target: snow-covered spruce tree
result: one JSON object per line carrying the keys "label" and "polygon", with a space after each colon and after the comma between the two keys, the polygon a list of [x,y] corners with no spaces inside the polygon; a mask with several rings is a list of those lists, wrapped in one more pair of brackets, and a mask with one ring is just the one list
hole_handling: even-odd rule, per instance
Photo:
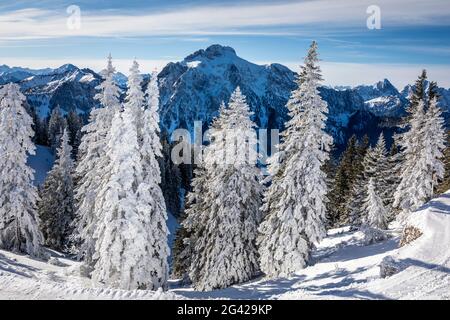
{"label": "snow-covered spruce tree", "polygon": [[[124,110],[115,114],[105,153],[110,154],[110,161],[107,165],[106,172],[100,184],[100,189],[96,198],[97,227],[94,233],[96,248],[94,258],[95,263],[92,275],[93,279],[109,286],[124,289],[146,289],[153,290],[166,287],[168,267],[167,262],[168,254],[166,216],[164,200],[159,185],[159,169],[155,154],[158,150],[153,149],[157,142],[150,139],[151,133],[157,131],[153,123],[145,123],[152,115],[147,116],[145,120],[136,118],[143,106],[143,96],[138,66],[136,61],[130,71],[128,88]],[[153,106],[147,111],[154,112],[158,108]],[[138,132],[140,123],[144,123],[140,133]]]}
{"label": "snow-covered spruce tree", "polygon": [[450,132],[448,131],[447,130],[446,144],[446,148],[444,151],[443,155],[444,171],[444,175],[436,189],[438,189],[435,191],[439,194],[443,193],[449,190],[450,190]]}
{"label": "snow-covered spruce tree", "polygon": [[358,228],[361,224],[362,211],[363,203],[365,195],[365,187],[368,181],[366,181],[364,174],[364,160],[370,148],[369,138],[366,134],[359,143],[357,149],[357,159],[358,159],[356,168],[357,174],[350,194],[350,198],[347,205],[349,220],[348,222],[352,228]]}
{"label": "snow-covered spruce tree", "polygon": [[[425,103],[426,97],[419,99],[412,99],[411,104],[417,100],[417,104],[410,107],[413,113],[408,118],[408,122],[407,131],[400,135],[399,143],[402,149],[403,155],[403,160],[401,166],[401,179],[394,195],[394,207],[398,207],[402,213],[398,219],[403,220],[404,215],[417,209],[432,197],[438,179],[442,178],[444,173],[443,166],[441,159],[443,155],[442,152],[445,147],[445,132],[443,126],[443,121],[441,113],[437,106],[437,101],[434,93],[430,92],[428,96],[433,96],[432,100]],[[423,94],[416,90],[414,96]],[[425,104],[429,105],[425,111]],[[419,80],[423,79],[422,75]]]}
{"label": "snow-covered spruce tree", "polygon": [[71,224],[74,218],[74,209],[73,186],[72,174],[74,165],[71,156],[72,148],[69,144],[68,130],[65,129],[61,139],[60,147],[57,150],[57,159],[52,169],[47,176],[41,191],[41,198],[38,204],[38,210],[41,221],[41,228],[46,245],[53,249],[61,251],[65,250],[71,230]]}
{"label": "snow-covered spruce tree", "polygon": [[97,216],[95,212],[96,197],[99,189],[99,184],[102,177],[105,173],[106,166],[109,162],[109,155],[105,152],[107,140],[107,135],[111,130],[111,126],[113,117],[120,107],[119,99],[120,91],[113,79],[115,70],[112,64],[112,59],[110,55],[108,58],[107,68],[101,72],[104,80],[97,88],[100,92],[94,97],[100,101],[102,107],[91,110],[88,124],[82,128],[83,136],[79,147],[76,171],[77,184],[75,192],[76,206],[76,218],[74,224],[75,229],[72,241],[78,246],[77,250],[80,258],[84,258],[85,264],[89,267],[93,266],[92,256],[94,252],[95,244],[93,240],[93,234],[97,221]]}
{"label": "snow-covered spruce tree", "polygon": [[[167,220],[167,212],[164,197],[160,186],[161,182],[161,172],[157,158],[162,158],[162,147],[159,135],[160,131],[159,124],[159,91],[157,77],[157,72],[152,72],[146,93],[147,99],[147,108],[141,107],[143,111],[143,125],[141,131],[140,143],[139,147],[143,171],[143,182],[138,190],[138,197],[141,197],[143,202],[147,203],[146,211],[141,211],[141,215],[150,214],[151,218],[151,222],[149,234],[151,239],[150,246],[152,258],[151,264],[149,267],[152,276],[151,280],[152,284],[151,288],[165,287],[167,282],[169,269],[168,264],[169,249],[167,241],[169,233],[166,222]],[[139,127],[137,130],[139,134]]]}
{"label": "snow-covered spruce tree", "polygon": [[68,133],[69,135],[69,143],[72,147],[72,155],[74,159],[76,159],[78,151],[79,146],[81,142],[81,138],[82,134],[81,131],[83,124],[83,122],[81,116],[79,115],[74,111],[70,111],[67,116],[67,127],[69,131]]}
{"label": "snow-covered spruce tree", "polygon": [[388,225],[388,212],[385,207],[382,198],[377,194],[379,193],[376,189],[376,185],[375,178],[371,177],[367,186],[367,196],[364,201],[364,205],[367,211],[367,218],[365,224],[370,227],[383,230],[387,229]]}
{"label": "snow-covered spruce tree", "polygon": [[353,226],[357,227],[362,224],[366,223],[368,211],[364,204],[364,200],[367,196],[369,180],[373,178],[375,187],[378,191],[383,202],[386,206],[387,200],[392,196],[388,193],[389,189],[388,177],[390,173],[389,168],[389,162],[386,149],[386,145],[383,133],[381,133],[376,144],[373,148],[369,148],[365,154],[362,164],[363,170],[359,176],[353,190],[351,205],[352,206],[351,211],[352,212],[350,220]]}
{"label": "snow-covered spruce tree", "polygon": [[173,266],[173,275],[183,279],[183,282],[189,282],[189,272],[192,261],[192,257],[194,252],[194,247],[197,239],[203,234],[204,226],[206,225],[207,211],[207,205],[205,195],[208,183],[208,178],[207,173],[202,164],[199,164],[194,173],[194,177],[191,183],[192,191],[186,195],[186,207],[180,227],[177,232],[173,252],[174,259]]}
{"label": "snow-covered spruce tree", "polygon": [[445,121],[442,115],[442,111],[437,105],[437,99],[435,96],[429,103],[425,118],[424,129],[424,134],[423,138],[426,143],[423,152],[428,155],[427,160],[432,172],[431,177],[431,197],[434,193],[434,191],[438,184],[439,180],[443,179],[445,171],[443,160],[446,139],[445,126]]}
{"label": "snow-covered spruce tree", "polygon": [[27,156],[35,153],[35,147],[31,139],[33,135],[32,124],[32,119],[28,114],[23,106],[25,99],[18,85],[10,83],[0,89],[0,209],[0,245],[2,249],[18,252],[25,252],[31,255],[40,256],[43,238],[39,228],[39,218],[36,211],[36,203],[38,198],[37,191],[32,182],[35,173],[27,164]]}
{"label": "snow-covered spruce tree", "polygon": [[[250,118],[252,114],[239,87],[232,94],[227,108],[222,108],[219,116],[214,122],[211,129],[211,143],[205,148],[204,167],[208,178],[202,194],[203,199],[200,203],[199,208],[195,205],[190,207],[184,225],[194,232],[194,236],[189,239],[194,239],[189,276],[195,289],[203,291],[227,287],[233,284],[247,281],[253,277],[258,270],[258,263],[256,243],[257,227],[261,219],[260,211],[262,187],[260,183],[260,171],[253,156],[255,152],[252,137],[254,132],[255,124]],[[202,222],[201,231],[196,226]],[[195,216],[198,221],[192,221]]]}
{"label": "snow-covered spruce tree", "polygon": [[401,158],[401,154],[399,150],[398,146],[394,138],[394,140],[389,151],[387,162],[386,183],[386,189],[385,191],[388,196],[384,199],[386,207],[390,213],[389,216],[389,220],[391,221],[395,219],[395,208],[393,208],[394,197],[395,191],[398,185],[400,180]]}
{"label": "snow-covered spruce tree", "polygon": [[328,152],[332,143],[332,137],[325,132],[325,125],[327,118],[327,104],[321,98],[318,91],[319,83],[322,79],[318,62],[317,45],[314,41],[309,50],[297,82],[299,88],[294,90],[287,105],[291,119],[287,123],[279,151],[271,158],[269,168],[272,175],[272,182],[266,193],[263,208],[266,215],[264,221],[260,226],[259,249],[261,260],[261,269],[268,277],[287,276],[304,267],[308,264],[312,247],[326,235],[325,225],[326,181],[326,174],[320,169],[329,156]]}
{"label": "snow-covered spruce tree", "polygon": [[59,106],[57,106],[52,110],[48,125],[48,134],[49,144],[53,152],[55,152],[59,146],[63,132],[67,125],[67,122],[62,114]]}

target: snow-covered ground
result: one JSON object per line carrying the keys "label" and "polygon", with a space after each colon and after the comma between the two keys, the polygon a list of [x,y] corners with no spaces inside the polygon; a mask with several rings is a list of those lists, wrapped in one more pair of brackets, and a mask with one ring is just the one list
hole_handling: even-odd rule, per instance
{"label": "snow-covered ground", "polygon": [[[363,236],[361,232],[350,231],[346,228],[331,230],[327,238],[322,241],[314,253],[315,264],[299,272],[291,278],[272,280],[258,279],[248,283],[210,292],[197,292],[187,287],[179,287],[176,280],[170,283],[170,290],[165,292],[113,290],[99,287],[86,278],[79,276],[79,263],[61,257],[57,258],[65,265],[58,266],[0,250],[0,299],[169,299],[192,298],[271,299],[450,299],[450,193],[446,193],[430,202],[410,217],[410,223],[418,227],[424,233],[418,240],[398,249],[398,235],[393,231],[394,238],[384,242],[367,246],[363,245]],[[404,267],[402,271],[388,278],[379,278],[379,265],[382,259],[389,254]],[[53,256],[60,256],[55,251]]]}

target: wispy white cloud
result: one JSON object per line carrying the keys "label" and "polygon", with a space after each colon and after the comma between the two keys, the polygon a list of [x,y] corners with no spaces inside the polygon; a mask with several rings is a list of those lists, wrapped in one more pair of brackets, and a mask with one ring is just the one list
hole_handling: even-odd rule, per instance
{"label": "wispy white cloud", "polygon": [[[85,10],[81,6],[81,30],[70,30],[66,27],[67,15],[65,11],[60,12],[31,8],[0,14],[0,39],[22,39],[79,36],[129,36],[241,34],[279,35],[285,33],[277,28],[281,26],[296,26],[301,27],[319,24],[347,28],[351,26],[365,26],[367,17],[366,8],[373,3],[373,0],[317,0],[272,4],[204,6],[152,13],[140,12],[124,14],[113,12],[96,12]],[[450,24],[450,8],[447,0],[395,0],[378,0],[377,4],[381,9],[382,25],[409,26]],[[285,34],[291,34],[298,31],[290,31]]]}

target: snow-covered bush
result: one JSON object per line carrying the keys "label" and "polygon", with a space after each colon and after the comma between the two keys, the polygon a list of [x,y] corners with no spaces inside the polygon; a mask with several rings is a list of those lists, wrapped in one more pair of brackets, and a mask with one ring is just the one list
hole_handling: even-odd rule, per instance
{"label": "snow-covered bush", "polygon": [[390,256],[385,256],[387,257],[384,257],[379,266],[380,268],[380,277],[385,278],[389,277],[401,271],[404,267],[404,265]]}
{"label": "snow-covered bush", "polygon": [[389,235],[383,230],[378,229],[373,227],[368,227],[366,226],[361,229],[364,234],[364,245],[368,245],[380,242],[389,239]]}

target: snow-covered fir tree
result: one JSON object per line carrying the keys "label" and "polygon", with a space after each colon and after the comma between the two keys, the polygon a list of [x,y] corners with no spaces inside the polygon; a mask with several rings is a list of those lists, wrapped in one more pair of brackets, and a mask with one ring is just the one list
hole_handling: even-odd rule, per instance
{"label": "snow-covered fir tree", "polygon": [[266,216],[260,227],[259,248],[261,259],[261,269],[268,277],[286,276],[304,267],[308,264],[312,247],[326,235],[325,224],[326,209],[325,207],[327,190],[326,175],[322,170],[323,163],[329,158],[329,152],[332,141],[332,137],[325,132],[328,108],[326,103],[321,98],[318,90],[319,84],[322,79],[318,62],[317,43],[313,42],[306,57],[299,77],[297,81],[298,88],[293,91],[287,106],[291,118],[287,123],[278,152],[271,158],[269,169],[272,175],[272,182],[265,195],[264,209]]}
{"label": "snow-covered fir tree", "polygon": [[364,204],[364,202],[368,195],[368,187],[370,179],[373,179],[374,186],[378,191],[384,205],[386,205],[387,201],[393,196],[388,192],[390,191],[388,178],[391,173],[390,169],[389,159],[387,155],[386,144],[383,133],[381,133],[376,144],[373,148],[369,148],[366,152],[362,162],[362,166],[363,170],[358,177],[354,187],[350,204],[351,208],[351,215],[350,220],[353,226],[357,227],[362,224],[366,223],[368,211]]}
{"label": "snow-covered fir tree", "polygon": [[54,153],[56,150],[59,146],[63,132],[67,125],[67,122],[62,114],[59,106],[57,106],[52,110],[48,125],[48,137],[49,141],[48,142]]}
{"label": "snow-covered fir tree", "polygon": [[81,116],[79,115],[74,111],[70,111],[67,116],[67,126],[69,137],[69,143],[72,147],[72,154],[74,159],[76,159],[78,151],[79,146],[81,142],[81,138],[82,134],[81,130],[83,125],[83,122]]}
{"label": "snow-covered fir tree", "polygon": [[365,188],[367,184],[364,173],[364,160],[366,156],[370,149],[369,136],[365,135],[358,145],[357,152],[357,156],[358,160],[357,165],[357,174],[351,190],[350,197],[347,203],[347,207],[348,211],[349,219],[348,223],[350,224],[352,228],[357,228],[361,225],[362,209],[362,205],[365,195]]}
{"label": "snow-covered fir tree", "polygon": [[76,169],[77,185],[75,192],[76,206],[76,210],[75,231],[73,235],[73,240],[78,246],[77,250],[80,258],[84,258],[84,263],[91,268],[93,265],[92,257],[94,252],[95,244],[93,238],[93,234],[97,221],[97,216],[95,210],[96,199],[99,188],[100,179],[106,174],[105,170],[106,166],[109,162],[109,155],[106,153],[107,135],[111,130],[112,120],[115,113],[119,111],[120,105],[119,99],[120,91],[113,78],[115,70],[112,64],[112,59],[110,55],[108,58],[107,68],[101,72],[104,80],[97,88],[100,92],[94,97],[100,101],[102,107],[91,110],[88,124],[82,128],[83,135],[78,153],[78,160]]}
{"label": "snow-covered fir tree", "polygon": [[435,96],[429,103],[428,109],[426,113],[424,127],[424,134],[423,138],[426,142],[424,152],[427,156],[428,165],[432,173],[431,176],[431,181],[432,185],[430,189],[432,193],[430,197],[433,195],[435,189],[438,184],[438,181],[444,177],[445,170],[443,160],[446,138],[445,127],[445,121],[442,115],[442,111],[437,105],[437,99]]}
{"label": "snow-covered fir tree", "polygon": [[443,153],[444,172],[444,176],[439,183],[436,190],[438,194],[444,193],[445,192],[450,189],[450,132],[448,131],[447,130],[446,143],[446,148]]}
{"label": "snow-covered fir tree", "polygon": [[199,164],[194,173],[194,177],[191,183],[192,191],[186,194],[186,207],[180,227],[177,231],[173,252],[174,257],[173,268],[173,274],[178,277],[182,278],[183,282],[189,282],[189,270],[192,262],[192,258],[194,251],[195,242],[203,233],[206,217],[206,208],[207,204],[204,196],[206,188],[208,184],[208,178],[207,173],[202,164]]}
{"label": "snow-covered fir tree", "polygon": [[[164,200],[159,185],[159,167],[155,154],[160,153],[161,145],[153,139],[153,134],[158,131],[158,124],[150,121],[157,118],[151,113],[157,111],[157,105],[149,105],[147,117],[143,109],[144,96],[142,92],[138,65],[135,61],[130,71],[127,95],[123,110],[115,114],[105,153],[110,154],[110,161],[107,165],[96,200],[97,226],[94,233],[95,251],[94,259],[95,263],[92,275],[93,279],[112,287],[127,289],[146,289],[153,290],[166,287],[168,270],[167,259],[169,252],[167,241],[168,230],[166,224],[167,217]],[[144,119],[136,116],[144,114]]]}
{"label": "snow-covered fir tree", "polygon": [[367,186],[367,196],[364,201],[364,206],[367,211],[367,218],[365,224],[370,227],[383,230],[387,229],[388,225],[388,212],[385,207],[382,199],[379,195],[379,190],[378,192],[376,188],[375,178],[371,177]]}
{"label": "snow-covered fir tree", "polygon": [[57,150],[57,158],[52,169],[48,174],[46,178],[40,194],[41,198],[38,205],[38,210],[41,221],[41,228],[46,245],[56,250],[62,251],[66,249],[71,231],[71,224],[74,218],[74,208],[73,185],[72,177],[74,164],[71,156],[72,152],[72,148],[69,144],[69,138],[68,131],[66,128],[61,138],[61,143]]}
{"label": "snow-covered fir tree", "polygon": [[[393,206],[399,208],[402,213],[398,219],[403,220],[404,215],[417,209],[432,197],[438,179],[442,178],[444,173],[443,164],[441,160],[445,146],[445,134],[441,112],[437,106],[436,94],[428,91],[428,95],[423,93],[424,84],[420,85],[416,85],[416,89],[411,101],[411,105],[409,109],[411,113],[408,118],[407,131],[401,134],[398,139],[402,152],[402,158],[400,182],[394,195],[394,201]],[[424,82],[425,80],[423,73],[418,82]]]}
{"label": "snow-covered fir tree", "polygon": [[138,190],[138,197],[142,197],[142,201],[147,203],[147,207],[146,211],[142,211],[141,214],[150,214],[151,220],[150,230],[151,240],[150,244],[152,259],[152,264],[148,267],[151,269],[152,281],[152,288],[166,287],[169,269],[168,264],[169,248],[167,242],[169,233],[166,222],[168,217],[164,197],[160,186],[161,182],[161,172],[157,158],[162,158],[162,147],[159,135],[160,131],[159,124],[159,92],[157,76],[157,72],[152,72],[146,93],[147,99],[147,107],[142,106],[143,114],[143,125],[141,131],[140,144],[139,148],[143,172],[143,182]]}
{"label": "snow-covered fir tree", "polygon": [[34,172],[27,164],[28,155],[35,154],[35,147],[31,139],[33,135],[32,124],[32,119],[24,108],[25,96],[21,93],[18,85],[10,83],[0,88],[0,209],[0,247],[4,249],[19,252],[25,252],[31,255],[39,256],[41,253],[42,235],[39,229],[39,219],[36,209],[36,204],[38,197],[36,188],[32,184]]}
{"label": "snow-covered fir tree", "polygon": [[399,183],[400,179],[401,160],[401,156],[402,156],[400,152],[394,136],[394,140],[392,143],[388,156],[387,162],[386,183],[385,195],[388,195],[384,198],[386,207],[390,213],[389,216],[389,220],[391,221],[395,219],[395,208],[393,207],[394,197],[395,191]]}
{"label": "snow-covered fir tree", "polygon": [[198,204],[194,203],[190,206],[184,226],[195,234],[188,240],[193,240],[191,263],[189,271],[189,276],[195,289],[203,291],[227,287],[233,284],[247,281],[253,277],[258,270],[257,251],[256,245],[257,227],[261,219],[260,208],[262,187],[260,183],[260,171],[253,157],[256,151],[253,138],[255,124],[250,118],[252,114],[239,87],[232,94],[227,108],[221,108],[220,114],[213,124],[210,132],[211,142],[205,149],[204,160],[204,168],[208,183],[201,187],[198,183],[204,176],[200,175],[194,182],[194,193],[202,190],[203,194],[194,194],[195,198],[203,198]]}

